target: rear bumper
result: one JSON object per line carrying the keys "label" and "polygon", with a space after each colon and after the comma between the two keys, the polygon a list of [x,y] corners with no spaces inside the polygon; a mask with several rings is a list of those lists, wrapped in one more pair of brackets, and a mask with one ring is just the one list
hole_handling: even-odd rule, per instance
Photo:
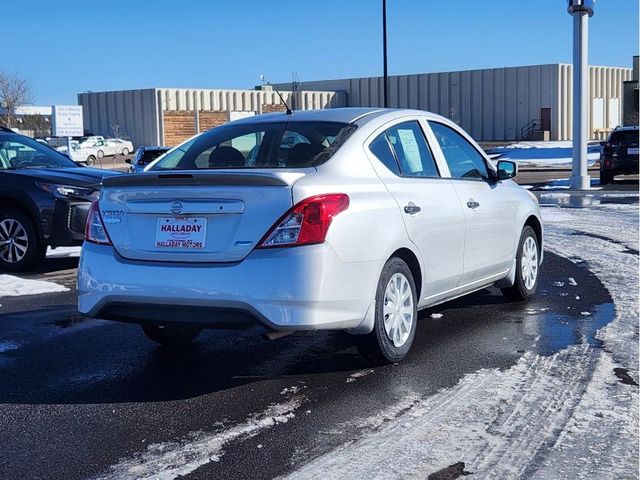
{"label": "rear bumper", "polygon": [[621,156],[614,158],[608,158],[601,162],[601,171],[611,171],[617,174],[637,174],[639,171],[639,156]]}
{"label": "rear bumper", "polygon": [[230,264],[197,264],[130,261],[121,257],[112,247],[85,243],[78,270],[78,307],[80,312],[94,317],[139,323],[186,323],[215,328],[243,327],[248,324],[258,323],[277,330],[354,329],[362,323],[374,299],[378,278],[384,262],[342,263],[328,244],[282,249],[255,250],[241,262]]}

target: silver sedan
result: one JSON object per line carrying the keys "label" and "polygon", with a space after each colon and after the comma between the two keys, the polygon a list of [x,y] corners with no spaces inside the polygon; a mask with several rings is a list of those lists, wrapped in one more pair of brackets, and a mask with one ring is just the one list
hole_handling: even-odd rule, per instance
{"label": "silver sedan", "polygon": [[470,136],[446,118],[423,111],[349,108],[264,115],[232,122],[193,137],[148,166],[143,174],[106,177],[100,200],[91,207],[78,277],[79,310],[94,317],[139,323],[150,338],[160,343],[185,343],[194,339],[203,328],[225,328],[261,324],[277,336],[296,331],[326,329],[345,330],[357,336],[359,350],[375,362],[397,362],[408,353],[416,333],[417,311],[492,285],[498,286],[509,300],[525,301],[535,293],[542,256],[543,231],[537,199],[512,181],[517,165],[503,161],[494,166]]}

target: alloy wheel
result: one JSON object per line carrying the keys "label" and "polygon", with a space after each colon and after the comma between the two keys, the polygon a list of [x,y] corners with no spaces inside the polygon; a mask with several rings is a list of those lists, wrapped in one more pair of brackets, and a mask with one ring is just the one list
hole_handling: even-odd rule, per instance
{"label": "alloy wheel", "polygon": [[414,305],[413,292],[411,286],[407,278],[401,273],[396,273],[390,279],[385,290],[383,312],[385,332],[396,348],[402,347],[406,342],[411,332],[414,319]]}
{"label": "alloy wheel", "polygon": [[22,260],[26,255],[29,245],[27,233],[23,225],[17,220],[9,218],[0,221],[0,258],[7,263],[16,263]]}
{"label": "alloy wheel", "polygon": [[538,251],[536,241],[530,236],[526,238],[526,239],[523,245],[521,259],[521,270],[522,278],[525,286],[529,291],[533,288],[536,282],[538,271]]}

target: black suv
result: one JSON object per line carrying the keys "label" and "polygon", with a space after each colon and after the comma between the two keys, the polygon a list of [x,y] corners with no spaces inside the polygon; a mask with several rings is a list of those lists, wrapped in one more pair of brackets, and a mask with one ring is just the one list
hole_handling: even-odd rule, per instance
{"label": "black suv", "polygon": [[51,148],[28,137],[18,134],[0,126],[0,270],[13,271],[22,271],[32,267],[44,258],[47,247],[82,245],[85,222],[91,202],[97,198],[102,178],[119,173],[83,167]]}
{"label": "black suv", "polygon": [[616,175],[625,174],[635,174],[639,173],[639,163],[640,159],[639,150],[639,133],[640,131],[638,126],[632,126],[628,127],[619,127],[611,132],[608,139],[600,144],[602,145],[600,156],[600,183],[603,185],[611,183]]}

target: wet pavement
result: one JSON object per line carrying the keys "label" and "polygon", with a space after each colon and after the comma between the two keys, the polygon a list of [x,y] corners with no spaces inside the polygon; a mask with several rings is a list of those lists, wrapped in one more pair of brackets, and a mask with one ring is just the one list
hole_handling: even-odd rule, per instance
{"label": "wet pavement", "polygon": [[266,431],[228,443],[221,458],[194,471],[189,478],[270,478],[287,472],[311,458],[362,433],[364,419],[415,395],[425,396],[456,384],[463,375],[485,368],[508,368],[527,351],[549,355],[571,344],[587,342],[598,347],[593,333],[613,318],[614,306],[600,281],[583,265],[546,253],[538,295],[530,303],[507,303],[497,289],[487,289],[421,313],[413,351],[401,364],[372,368],[357,354],[351,336],[330,331],[266,342],[258,328],[244,332],[207,331],[190,347],[177,350],[154,346],[136,326],[84,318],[76,313],[74,293],[0,299],[0,474],[0,478],[84,478],[105,472],[120,459],[144,450],[148,444],[186,439],[195,432],[212,431],[245,421],[257,412],[297,394],[305,401],[293,419]]}

